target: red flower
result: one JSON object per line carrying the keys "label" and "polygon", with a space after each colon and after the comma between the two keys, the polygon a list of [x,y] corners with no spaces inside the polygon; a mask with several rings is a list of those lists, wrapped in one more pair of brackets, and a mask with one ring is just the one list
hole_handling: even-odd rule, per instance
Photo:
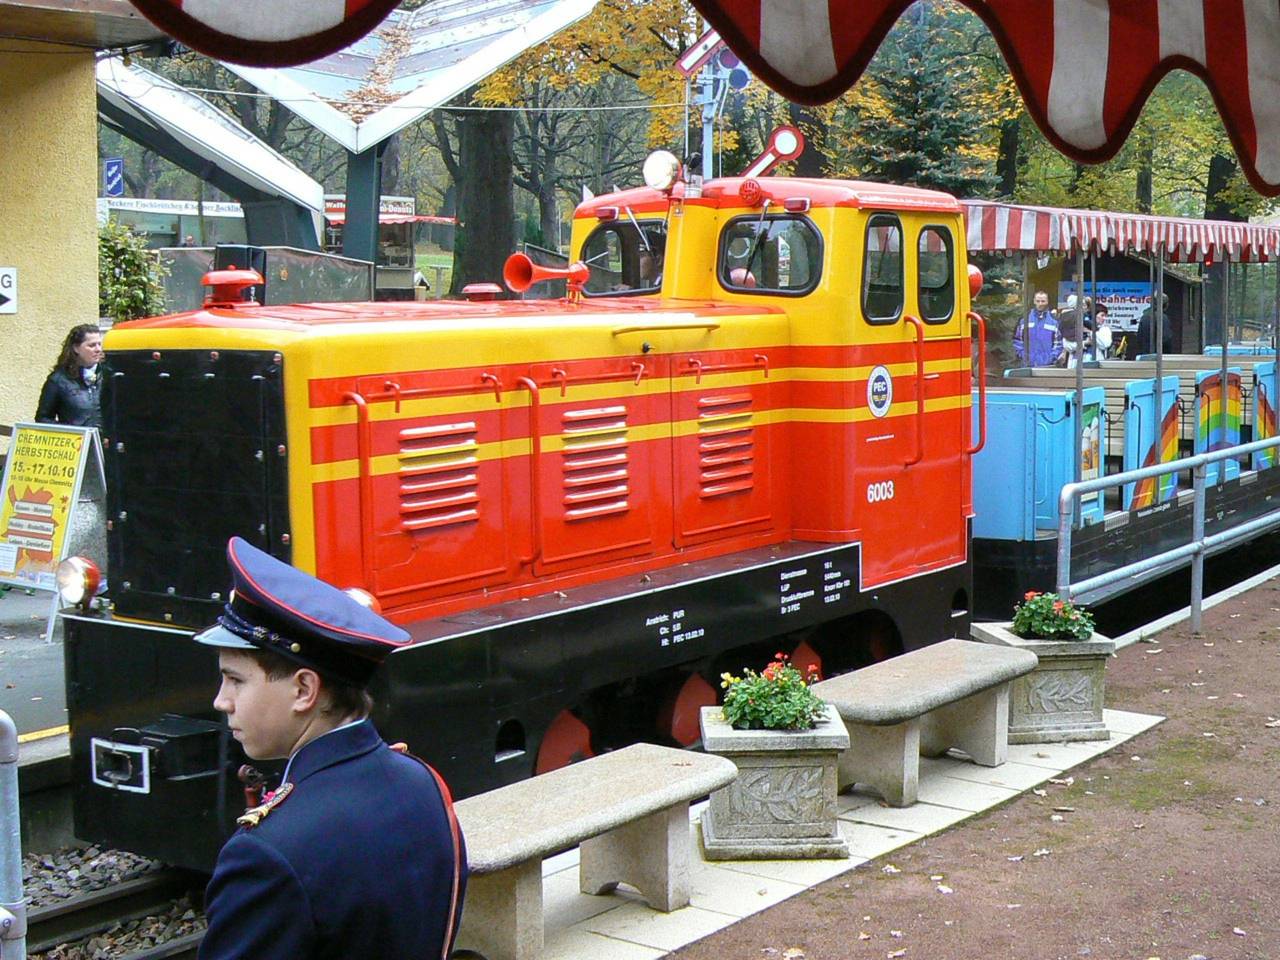
{"label": "red flower", "polygon": [[782,664],[775,662],[769,664],[762,673],[763,678],[772,682],[776,677],[778,671],[782,666]]}
{"label": "red flower", "polygon": [[1054,601],[1053,608],[1055,613],[1062,613],[1065,604],[1061,601]]}
{"label": "red flower", "polygon": [[1036,591],[1032,590],[1027,592],[1024,596],[1024,600],[1029,601],[1033,599],[1040,594]]}

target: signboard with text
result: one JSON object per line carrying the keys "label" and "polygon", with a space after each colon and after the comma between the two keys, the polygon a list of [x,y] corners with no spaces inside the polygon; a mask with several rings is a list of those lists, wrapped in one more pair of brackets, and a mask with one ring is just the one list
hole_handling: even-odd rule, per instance
{"label": "signboard with text", "polygon": [[81,485],[88,469],[102,470],[98,436],[95,429],[51,424],[16,423],[0,490],[0,582],[51,591],[56,589],[55,572],[64,555],[72,515],[78,501]]}
{"label": "signboard with text", "polygon": [[[1096,285],[1098,301],[1108,307],[1108,322],[1112,328],[1134,332],[1144,311],[1150,307],[1152,298],[1152,284],[1146,281],[1098,281]],[[1075,281],[1063,281],[1059,283],[1058,300],[1059,307],[1065,306],[1068,297],[1077,293]],[[1093,296],[1094,285],[1091,280],[1086,280],[1084,286],[1085,296]]]}

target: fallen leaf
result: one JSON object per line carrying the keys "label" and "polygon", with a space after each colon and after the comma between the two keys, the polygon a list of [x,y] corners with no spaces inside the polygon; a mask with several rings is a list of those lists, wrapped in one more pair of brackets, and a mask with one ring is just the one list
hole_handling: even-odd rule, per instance
{"label": "fallen leaf", "polygon": [[1268,728],[1280,728],[1280,719],[1275,720],[1271,720],[1263,725]]}
{"label": "fallen leaf", "polygon": [[1053,808],[1055,812],[1070,813],[1075,812],[1075,808],[1072,806],[1058,806]]}
{"label": "fallen leaf", "polygon": [[940,881],[944,879],[944,876],[940,874],[930,875],[930,880],[935,881]]}
{"label": "fallen leaf", "polygon": [[1232,933],[1237,936],[1244,937],[1247,935],[1245,931],[1238,927],[1233,927]]}
{"label": "fallen leaf", "polygon": [[1145,822],[1135,822],[1133,825],[1133,829],[1140,830],[1145,828]]}
{"label": "fallen leaf", "polygon": [[1051,822],[1063,822],[1065,818],[1062,815],[1054,813],[1056,814],[1052,814],[1050,818]]}
{"label": "fallen leaf", "polygon": [[1217,695],[1207,695],[1206,698],[1208,700],[1216,700],[1221,698]]}
{"label": "fallen leaf", "polygon": [[1051,854],[1051,850],[1044,848],[1040,848],[1033,852],[1033,857],[1039,857],[1046,856]]}
{"label": "fallen leaf", "polygon": [[803,950],[797,947],[791,947],[783,951],[782,956],[783,960],[804,960],[805,954]]}
{"label": "fallen leaf", "polygon": [[858,937],[859,940],[863,941],[871,939],[871,935],[864,931],[860,931]]}
{"label": "fallen leaf", "polygon": [[939,884],[936,888],[937,892],[945,895],[954,893],[953,888],[942,884]]}
{"label": "fallen leaf", "polygon": [[1041,797],[1047,797],[1047,790],[1037,788],[1033,790],[1034,795]]}
{"label": "fallen leaf", "polygon": [[1074,784],[1074,777],[1068,777],[1059,779],[1055,778],[1050,778],[1049,783],[1057,785],[1070,786]]}
{"label": "fallen leaf", "polygon": [[1234,613],[1229,615],[1229,618],[1234,619],[1238,618],[1242,615],[1239,613]]}
{"label": "fallen leaf", "polygon": [[882,868],[882,872],[888,875],[892,875],[901,873],[901,870],[892,864],[889,864]]}
{"label": "fallen leaf", "polygon": [[894,951],[887,954],[888,960],[895,960],[895,958],[899,958],[904,956],[908,952],[904,949]]}
{"label": "fallen leaf", "polygon": [[1151,655],[1159,654],[1163,652],[1163,648],[1151,648],[1145,652]]}
{"label": "fallen leaf", "polygon": [[765,947],[761,949],[761,953],[769,956],[776,955],[778,952],[776,948],[770,947]]}
{"label": "fallen leaf", "polygon": [[1009,862],[1020,862],[1024,859],[1022,855],[1018,855],[1016,856],[1010,856],[1006,858]]}
{"label": "fallen leaf", "polygon": [[1007,909],[1018,909],[1023,905],[1020,903],[1012,903],[1006,905]]}
{"label": "fallen leaf", "polygon": [[897,938],[899,939],[903,937],[902,931],[898,930],[890,930],[890,936],[893,938]]}
{"label": "fallen leaf", "polygon": [[1211,642],[1205,642],[1202,646],[1209,647],[1213,647],[1215,643]]}

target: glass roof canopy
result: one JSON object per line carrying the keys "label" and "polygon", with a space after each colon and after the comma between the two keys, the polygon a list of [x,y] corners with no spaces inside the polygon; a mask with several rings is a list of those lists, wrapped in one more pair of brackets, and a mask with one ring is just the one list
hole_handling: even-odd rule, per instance
{"label": "glass roof canopy", "polygon": [[431,110],[440,107],[527,50],[590,13],[599,0],[435,0],[416,10],[394,10],[379,27],[346,49],[316,61],[292,68],[262,69],[223,63],[225,67],[280,102],[355,154],[368,150]]}

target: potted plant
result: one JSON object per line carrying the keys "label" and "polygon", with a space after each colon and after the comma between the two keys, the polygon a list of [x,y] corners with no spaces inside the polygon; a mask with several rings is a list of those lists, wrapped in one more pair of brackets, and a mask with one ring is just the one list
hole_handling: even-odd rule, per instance
{"label": "potted plant", "polygon": [[764,859],[847,858],[849,849],[839,834],[836,799],[838,756],[850,743],[842,721],[809,687],[815,676],[806,677],[780,652],[760,673],[745,669],[742,676],[722,673],[723,707],[702,707],[701,727],[704,750],[731,758],[740,769],[736,781],[714,793],[701,819],[704,850],[708,859]]}
{"label": "potted plant", "polygon": [[1031,650],[1040,659],[1037,669],[1013,682],[1010,694],[1008,742],[1012,743],[1033,743],[1100,740],[1109,736],[1104,720],[1105,664],[1116,648],[1110,639],[1095,632],[1091,613],[1053,593],[1028,592],[1015,608],[1012,623],[973,623],[971,633],[975,640]]}

